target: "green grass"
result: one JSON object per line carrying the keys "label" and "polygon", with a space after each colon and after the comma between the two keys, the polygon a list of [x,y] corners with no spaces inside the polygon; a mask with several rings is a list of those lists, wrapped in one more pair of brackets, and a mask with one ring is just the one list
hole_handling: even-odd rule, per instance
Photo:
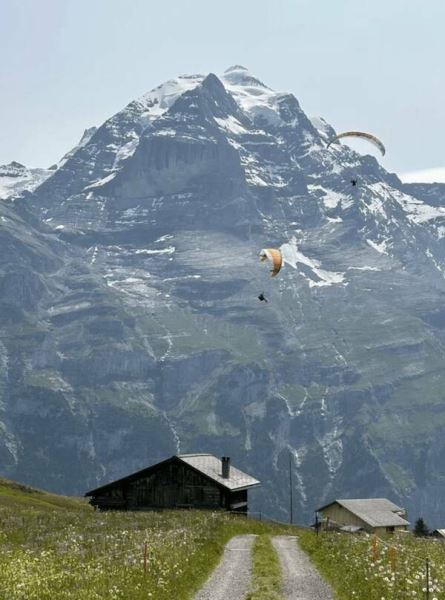
{"label": "green grass", "polygon": [[[220,559],[225,545],[232,536],[242,534],[277,535],[295,532],[290,526],[264,523],[221,512],[201,511],[124,512],[95,512],[81,499],[65,498],[0,479],[0,598],[31,600],[96,600],[111,599],[146,600],[150,598],[158,600],[188,600],[201,587]],[[147,571],[143,567],[143,549],[146,541],[148,548]]]}
{"label": "green grass", "polygon": [[277,555],[271,541],[270,535],[262,534],[256,538],[253,548],[252,581],[252,592],[247,596],[247,600],[281,600],[281,571]]}
{"label": "green grass", "polygon": [[317,537],[312,531],[302,531],[299,535],[299,544],[308,554],[318,569],[335,591],[335,600],[404,600],[410,598],[424,598],[426,586],[425,562],[428,557],[430,561],[430,600],[445,600],[445,554],[443,544],[433,539],[416,538],[409,533],[396,535],[385,540],[377,540],[376,550],[373,552],[373,538],[369,535],[354,535],[331,532],[323,532]]}
{"label": "green grass", "polygon": [[0,478],[0,515],[2,510],[7,508],[16,510],[18,515],[23,511],[32,510],[34,509],[44,511],[49,510],[66,509],[84,511],[92,511],[91,507],[83,499],[77,498],[73,498],[52,494],[26,485]]}

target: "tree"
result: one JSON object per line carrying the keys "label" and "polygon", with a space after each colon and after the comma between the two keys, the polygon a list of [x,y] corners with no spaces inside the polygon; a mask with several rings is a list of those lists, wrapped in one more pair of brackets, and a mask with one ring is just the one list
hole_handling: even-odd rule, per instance
{"label": "tree", "polygon": [[414,535],[418,537],[424,537],[429,535],[429,530],[424,520],[420,516],[415,523],[414,530]]}

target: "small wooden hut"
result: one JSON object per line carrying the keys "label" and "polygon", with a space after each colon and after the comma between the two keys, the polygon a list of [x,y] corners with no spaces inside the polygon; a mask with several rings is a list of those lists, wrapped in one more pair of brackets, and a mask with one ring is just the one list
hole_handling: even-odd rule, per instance
{"label": "small wooden hut", "polygon": [[85,496],[91,498],[89,503],[101,510],[147,510],[167,508],[194,508],[221,509],[231,511],[248,512],[248,490],[260,485],[259,481],[231,465],[229,457],[218,458],[209,454],[183,454],[174,456],[135,473],[87,492]]}
{"label": "small wooden hut", "polygon": [[409,523],[406,519],[406,511],[387,499],[383,498],[372,498],[370,499],[337,499],[320,508],[315,511],[321,516],[321,522],[324,526],[336,528],[353,527],[372,533],[379,535],[407,530]]}

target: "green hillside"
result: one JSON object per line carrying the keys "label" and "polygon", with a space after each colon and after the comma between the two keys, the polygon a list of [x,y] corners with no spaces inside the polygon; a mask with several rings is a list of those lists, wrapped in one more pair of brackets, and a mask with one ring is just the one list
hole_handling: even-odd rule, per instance
{"label": "green hillside", "polygon": [[78,510],[84,511],[92,509],[83,499],[66,497],[53,494],[22,484],[5,479],[0,478],[0,510],[8,508],[22,511],[27,509],[42,510],[40,511],[61,509]]}

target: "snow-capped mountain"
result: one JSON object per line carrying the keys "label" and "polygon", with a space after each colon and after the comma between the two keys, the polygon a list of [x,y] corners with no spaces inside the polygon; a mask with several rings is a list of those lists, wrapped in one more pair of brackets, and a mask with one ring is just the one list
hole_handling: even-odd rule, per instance
{"label": "snow-capped mountain", "polygon": [[[315,507],[334,496],[388,496],[431,521],[443,519],[445,424],[444,384],[445,210],[439,191],[405,185],[369,155],[361,156],[344,145],[325,146],[335,130],[321,118],[308,118],[292,94],[273,91],[243,67],[234,66],[221,75],[179,76],[131,103],[87,136],[34,192],[9,205],[1,202],[0,249],[10,253],[0,261],[3,326],[0,356],[3,365],[0,446],[4,474],[63,492],[79,492],[180,450],[229,454],[264,482],[255,502],[267,513],[284,516],[287,510],[288,454],[292,455],[299,519],[308,521]],[[281,247],[286,265],[274,280],[257,256],[263,247]],[[259,303],[258,293],[262,291],[270,302]]]}
{"label": "snow-capped mountain", "polygon": [[4,200],[10,197],[18,195],[24,191],[32,191],[48,177],[52,174],[50,169],[34,168],[28,168],[17,162],[13,161],[6,165],[0,165],[0,200]]}

